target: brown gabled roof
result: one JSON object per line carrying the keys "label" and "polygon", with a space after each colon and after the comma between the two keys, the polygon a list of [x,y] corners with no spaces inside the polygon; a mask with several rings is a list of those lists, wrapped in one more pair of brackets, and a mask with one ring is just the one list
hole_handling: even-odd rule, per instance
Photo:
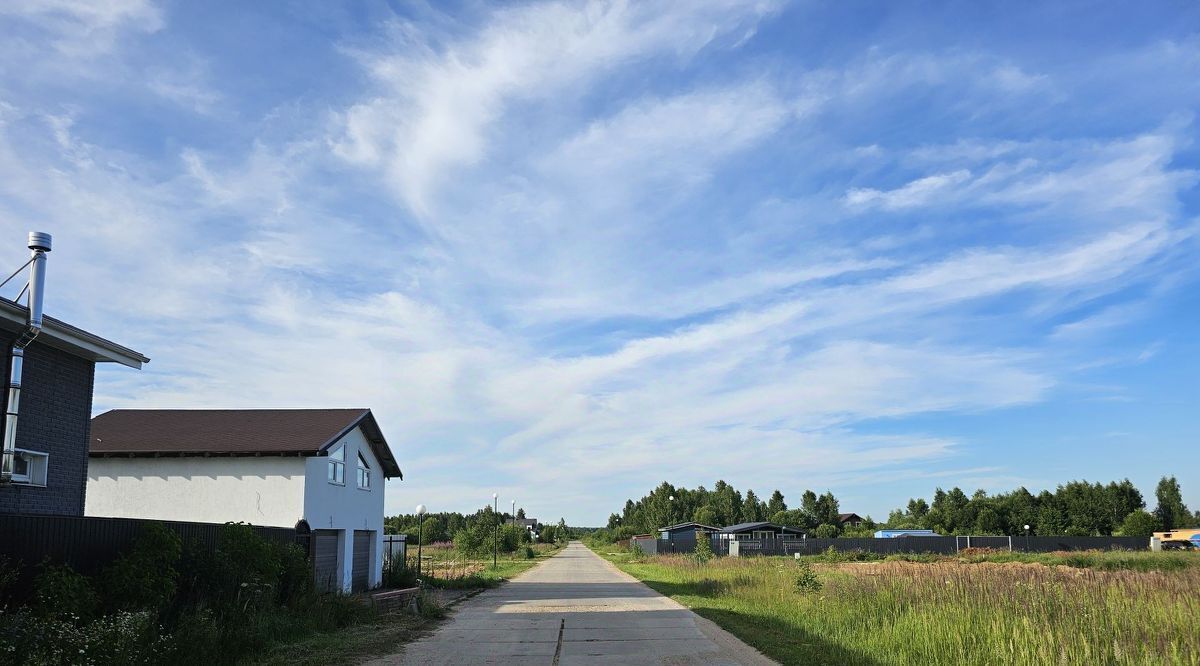
{"label": "brown gabled roof", "polygon": [[152,410],[111,410],[93,418],[89,454],[94,456],[267,455],[326,455],[328,448],[354,428],[361,426],[387,478],[404,477],[370,410],[361,409],[256,409],[238,410],[174,409]]}

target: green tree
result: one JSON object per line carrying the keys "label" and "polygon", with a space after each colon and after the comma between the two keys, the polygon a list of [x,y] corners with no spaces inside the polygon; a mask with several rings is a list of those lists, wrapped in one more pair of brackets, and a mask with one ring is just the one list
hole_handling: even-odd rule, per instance
{"label": "green tree", "polygon": [[1161,524],[1157,516],[1143,510],[1136,510],[1127,515],[1121,525],[1120,532],[1124,536],[1150,537],[1153,532],[1160,531]]}
{"label": "green tree", "polygon": [[817,500],[814,514],[819,523],[835,525],[839,525],[839,503],[832,493],[827,491],[820,496]]}
{"label": "green tree", "polygon": [[1191,522],[1192,515],[1183,502],[1181,490],[1177,480],[1174,476],[1168,477],[1164,476],[1159,482],[1156,489],[1157,506],[1154,512],[1164,530],[1169,530],[1185,526]]}
{"label": "green tree", "polygon": [[767,503],[767,508],[766,515],[773,516],[782,511],[786,511],[788,508],[783,495],[780,490],[776,489],[771,495]]}
{"label": "green tree", "polygon": [[838,536],[840,532],[840,528],[834,524],[825,523],[820,525],[815,529],[814,536],[817,538],[834,538]]}
{"label": "green tree", "polygon": [[747,491],[741,509],[741,520],[744,522],[756,522],[764,520],[763,507],[752,489]]}
{"label": "green tree", "polygon": [[692,521],[705,525],[716,527],[723,527],[723,525],[719,525],[715,511],[710,506],[701,506],[695,510],[692,516]]}

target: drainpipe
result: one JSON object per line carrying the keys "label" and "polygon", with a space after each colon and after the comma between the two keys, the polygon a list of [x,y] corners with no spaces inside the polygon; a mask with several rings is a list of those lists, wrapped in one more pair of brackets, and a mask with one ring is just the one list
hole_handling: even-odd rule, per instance
{"label": "drainpipe", "polygon": [[29,313],[26,327],[13,343],[11,351],[11,363],[2,452],[0,463],[0,484],[10,484],[15,467],[15,448],[21,389],[24,350],[41,333],[43,313],[43,298],[45,278],[46,253],[51,250],[51,235],[43,232],[29,232],[28,246],[31,251],[31,264],[27,305]]}

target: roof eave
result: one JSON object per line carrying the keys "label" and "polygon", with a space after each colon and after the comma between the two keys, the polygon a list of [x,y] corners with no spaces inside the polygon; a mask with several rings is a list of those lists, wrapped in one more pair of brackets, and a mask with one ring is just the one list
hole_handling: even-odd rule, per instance
{"label": "roof eave", "polygon": [[[58,348],[94,362],[113,362],[133,368],[140,369],[144,363],[148,363],[151,359],[138,352],[46,315],[43,319],[43,328],[38,340],[50,346]],[[27,323],[28,308],[0,297],[0,321],[22,327]]]}

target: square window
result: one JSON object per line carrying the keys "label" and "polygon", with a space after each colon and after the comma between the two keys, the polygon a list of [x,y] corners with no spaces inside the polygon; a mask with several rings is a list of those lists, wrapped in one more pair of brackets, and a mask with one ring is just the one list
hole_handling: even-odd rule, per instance
{"label": "square window", "polygon": [[46,485],[48,466],[48,453],[17,449],[14,453],[12,483],[42,486]]}

